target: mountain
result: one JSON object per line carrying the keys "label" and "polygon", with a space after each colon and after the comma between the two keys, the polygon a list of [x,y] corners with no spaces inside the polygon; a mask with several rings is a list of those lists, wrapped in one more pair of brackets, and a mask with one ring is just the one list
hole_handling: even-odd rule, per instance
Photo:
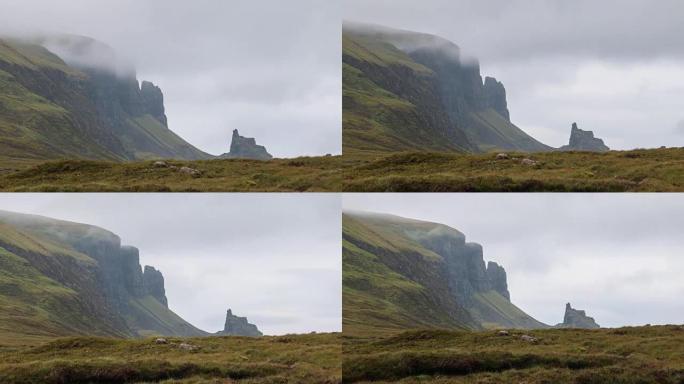
{"label": "mountain", "polygon": [[220,156],[220,158],[241,158],[245,159],[268,160],[274,158],[267,151],[265,147],[257,144],[255,139],[241,136],[236,128],[233,132],[230,149],[230,152]]}
{"label": "mountain", "polygon": [[195,148],[169,129],[165,112],[162,90],[146,80],[140,84],[132,68],[122,62],[111,48],[102,43],[86,37],[64,35],[30,39],[0,38],[0,155],[11,159],[40,160],[71,158],[114,160],[135,160],[155,158],[207,159],[211,156]]}
{"label": "mountain", "polygon": [[571,129],[571,134],[569,144],[560,148],[559,151],[578,151],[601,152],[606,152],[610,150],[610,148],[604,144],[603,140],[599,138],[595,138],[593,131],[586,131],[579,129],[577,123],[573,123]]}
{"label": "mountain", "polygon": [[597,329],[601,327],[595,322],[594,318],[587,316],[585,310],[579,310],[572,308],[571,304],[567,303],[566,305],[563,323],[558,324],[554,327],[559,328],[588,329]]}
{"label": "mountain", "polygon": [[343,318],[344,332],[354,334],[371,334],[388,333],[403,329],[420,328],[445,328],[474,330],[496,328],[544,328],[548,326],[532,318],[513,304],[510,300],[505,269],[494,262],[484,263],[482,245],[467,242],[462,233],[445,225],[380,214],[348,212],[343,214]]}
{"label": "mountain", "polygon": [[228,309],[227,311],[225,323],[223,330],[216,333],[216,335],[223,336],[244,336],[257,337],[264,335],[258,329],[256,325],[249,323],[246,317],[240,317],[233,314],[231,309]]}
{"label": "mountain", "polygon": [[436,36],[369,25],[345,23],[343,29],[343,143],[345,154],[406,151],[448,151],[479,152],[502,150],[538,152],[552,149],[531,137],[511,122],[504,85],[491,76],[483,81],[477,61],[462,59],[459,47],[451,42]]}
{"label": "mountain", "polygon": [[185,321],[169,309],[162,273],[150,266],[140,267],[138,249],[122,245],[119,237],[111,232],[94,226],[57,220],[45,217],[0,211],[0,344],[9,339],[30,339],[74,335],[137,337],[151,335],[202,336],[207,334]]}

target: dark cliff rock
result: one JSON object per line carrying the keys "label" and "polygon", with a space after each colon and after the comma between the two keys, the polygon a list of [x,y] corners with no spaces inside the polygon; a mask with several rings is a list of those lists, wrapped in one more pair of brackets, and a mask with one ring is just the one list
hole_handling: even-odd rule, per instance
{"label": "dark cliff rock", "polygon": [[501,266],[494,262],[489,261],[487,265],[487,276],[492,288],[499,293],[504,297],[510,301],[510,294],[508,290],[507,281],[507,277],[505,269]]}
{"label": "dark cliff rock", "polygon": [[228,308],[225,321],[224,330],[217,332],[217,335],[226,336],[244,336],[257,337],[263,335],[258,329],[256,325],[249,323],[246,317],[241,317],[233,315],[232,310]]}
{"label": "dark cliff rock", "polygon": [[269,160],[273,158],[267,151],[265,147],[257,144],[255,139],[241,136],[236,128],[233,132],[230,149],[230,152],[219,157],[224,158],[237,158],[261,160]]}
{"label": "dark cliff rock", "polygon": [[578,128],[577,123],[572,123],[571,134],[569,144],[560,148],[561,151],[580,151],[603,152],[610,151],[609,147],[605,145],[602,139],[594,137],[594,133],[591,131],[585,131]]}
{"label": "dark cliff rock", "polygon": [[486,77],[485,80],[483,89],[486,106],[493,109],[508,121],[510,121],[510,114],[507,106],[506,91],[503,84],[492,77]]}
{"label": "dark cliff rock", "polygon": [[157,270],[151,266],[145,266],[143,274],[143,282],[144,292],[149,295],[150,295],[156,299],[161,303],[168,308],[168,301],[165,293],[164,282],[164,278],[161,272]]}
{"label": "dark cliff rock", "polygon": [[146,112],[158,120],[163,123],[163,125],[168,127],[167,118],[165,114],[164,99],[161,89],[152,83],[144,80],[141,84],[140,95]]}
{"label": "dark cliff rock", "polygon": [[556,325],[557,328],[566,328],[589,329],[597,329],[601,327],[595,322],[594,318],[587,316],[585,311],[581,310],[573,309],[570,303],[567,303],[566,305],[563,323]]}

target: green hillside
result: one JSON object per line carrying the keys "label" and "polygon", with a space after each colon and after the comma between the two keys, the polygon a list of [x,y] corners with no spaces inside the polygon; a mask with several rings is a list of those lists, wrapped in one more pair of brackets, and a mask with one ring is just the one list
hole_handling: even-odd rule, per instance
{"label": "green hillside", "polygon": [[503,86],[492,78],[483,83],[477,66],[471,67],[461,62],[459,48],[450,42],[435,36],[374,26],[345,25],[343,33],[343,147],[345,155],[408,151],[484,152],[494,150],[547,151],[552,148],[540,143],[509,121]]}
{"label": "green hillside", "polygon": [[43,217],[0,211],[0,305],[0,346],[24,344],[52,338],[74,335],[129,337],[164,335],[199,336],[206,335],[176,315],[157,298],[129,286],[127,282],[143,278],[137,258],[131,256],[131,248],[121,248],[119,238],[112,233],[93,226],[56,220]]}
{"label": "green hillside", "polygon": [[[211,157],[198,150],[167,128],[164,117],[156,117],[151,114],[153,108],[163,110],[163,105],[155,105],[163,102],[158,95],[149,95],[151,88],[142,90],[135,78],[122,79],[98,69],[70,67],[59,57],[36,42],[30,42],[0,37],[0,163],[9,165],[56,159],[93,159],[117,161],[156,158],[206,159]],[[88,44],[102,44],[86,38],[66,36]]]}
{"label": "green hillside", "polygon": [[365,335],[391,334],[403,329],[430,328],[440,328],[476,330],[486,328],[542,328],[546,326],[530,317],[514,305],[492,285],[474,287],[468,281],[477,279],[477,274],[485,273],[482,256],[469,251],[472,247],[465,242],[465,236],[454,229],[438,224],[400,218],[396,216],[346,212],[343,216],[343,324],[345,334],[360,336]]}

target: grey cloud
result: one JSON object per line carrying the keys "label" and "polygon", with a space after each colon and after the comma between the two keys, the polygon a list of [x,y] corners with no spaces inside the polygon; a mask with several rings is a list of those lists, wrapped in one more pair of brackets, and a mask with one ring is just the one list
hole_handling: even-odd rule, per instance
{"label": "grey cloud", "polygon": [[[370,210],[447,224],[464,233],[469,241],[483,244],[485,259],[498,262],[506,268],[513,302],[540,320],[552,324],[562,321],[563,306],[567,301],[595,316],[600,325],[615,326],[654,323],[678,323],[683,306],[678,299],[684,290],[681,275],[684,271],[684,262],[680,259],[684,248],[681,229],[684,224],[684,200],[678,194],[629,194],[625,195],[569,194],[428,194],[392,194],[374,195],[348,194],[343,197],[343,209]],[[633,312],[647,302],[638,315]]]}
{"label": "grey cloud", "polygon": [[22,195],[0,194],[0,209],[37,214],[100,226],[119,235],[124,243],[140,248],[141,264],[153,265],[164,273],[169,306],[180,315],[197,326],[208,331],[217,331],[222,327],[226,309],[230,307],[238,314],[250,318],[267,334],[297,333],[315,331],[339,331],[341,327],[341,249],[340,196],[335,194],[180,194],[176,195],[158,194],[32,194]]}
{"label": "grey cloud", "polygon": [[0,33],[68,33],[93,37],[113,47],[122,58],[135,64],[139,77],[157,83],[164,92],[170,128],[202,149],[215,154],[227,152],[232,129],[238,128],[243,135],[256,136],[274,155],[288,157],[341,152],[341,66],[339,58],[341,39],[339,31],[341,12],[339,3],[310,0],[283,2],[264,0],[245,2],[222,2],[202,0],[192,2],[159,0],[141,2],[132,0],[95,2],[82,0],[58,3],[46,0],[32,0],[22,1],[0,0]]}

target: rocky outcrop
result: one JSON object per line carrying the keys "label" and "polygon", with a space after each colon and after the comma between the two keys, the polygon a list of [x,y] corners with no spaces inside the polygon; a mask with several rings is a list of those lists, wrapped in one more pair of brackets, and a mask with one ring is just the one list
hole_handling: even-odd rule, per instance
{"label": "rocky outcrop", "polygon": [[244,336],[257,337],[264,335],[258,329],[256,325],[249,323],[246,317],[241,317],[233,315],[232,310],[228,309],[227,311],[225,323],[223,330],[218,332],[217,335],[226,336]]}
{"label": "rocky outcrop", "polygon": [[579,151],[602,152],[610,151],[610,148],[604,144],[603,139],[595,138],[593,131],[586,131],[579,129],[577,123],[572,123],[571,134],[569,144],[560,148],[561,151]]}
{"label": "rocky outcrop", "polygon": [[167,118],[165,114],[164,99],[161,89],[152,83],[144,80],[141,84],[140,95],[145,111],[163,124],[163,125],[168,127]]}
{"label": "rocky outcrop", "polygon": [[487,276],[492,288],[504,297],[510,301],[510,294],[508,290],[507,281],[507,277],[505,269],[501,266],[500,266],[495,262],[489,261],[487,265]]}
{"label": "rocky outcrop", "polygon": [[164,279],[162,273],[151,266],[145,266],[143,273],[143,286],[145,294],[152,296],[156,299],[166,307],[168,308],[168,301],[166,295],[165,296]]}
{"label": "rocky outcrop", "polygon": [[257,144],[255,139],[241,136],[236,128],[233,132],[230,149],[230,152],[219,157],[224,158],[236,158],[262,160],[269,160],[273,158],[267,151],[265,147]]}
{"label": "rocky outcrop", "polygon": [[566,328],[589,329],[597,329],[601,327],[595,322],[594,318],[587,316],[585,311],[581,310],[573,309],[570,303],[566,304],[564,319],[563,323],[557,324],[556,327],[559,328]]}
{"label": "rocky outcrop", "polygon": [[492,77],[486,77],[484,82],[483,91],[485,102],[485,107],[491,108],[498,113],[508,121],[510,121],[510,114],[507,106],[506,91],[503,84]]}

